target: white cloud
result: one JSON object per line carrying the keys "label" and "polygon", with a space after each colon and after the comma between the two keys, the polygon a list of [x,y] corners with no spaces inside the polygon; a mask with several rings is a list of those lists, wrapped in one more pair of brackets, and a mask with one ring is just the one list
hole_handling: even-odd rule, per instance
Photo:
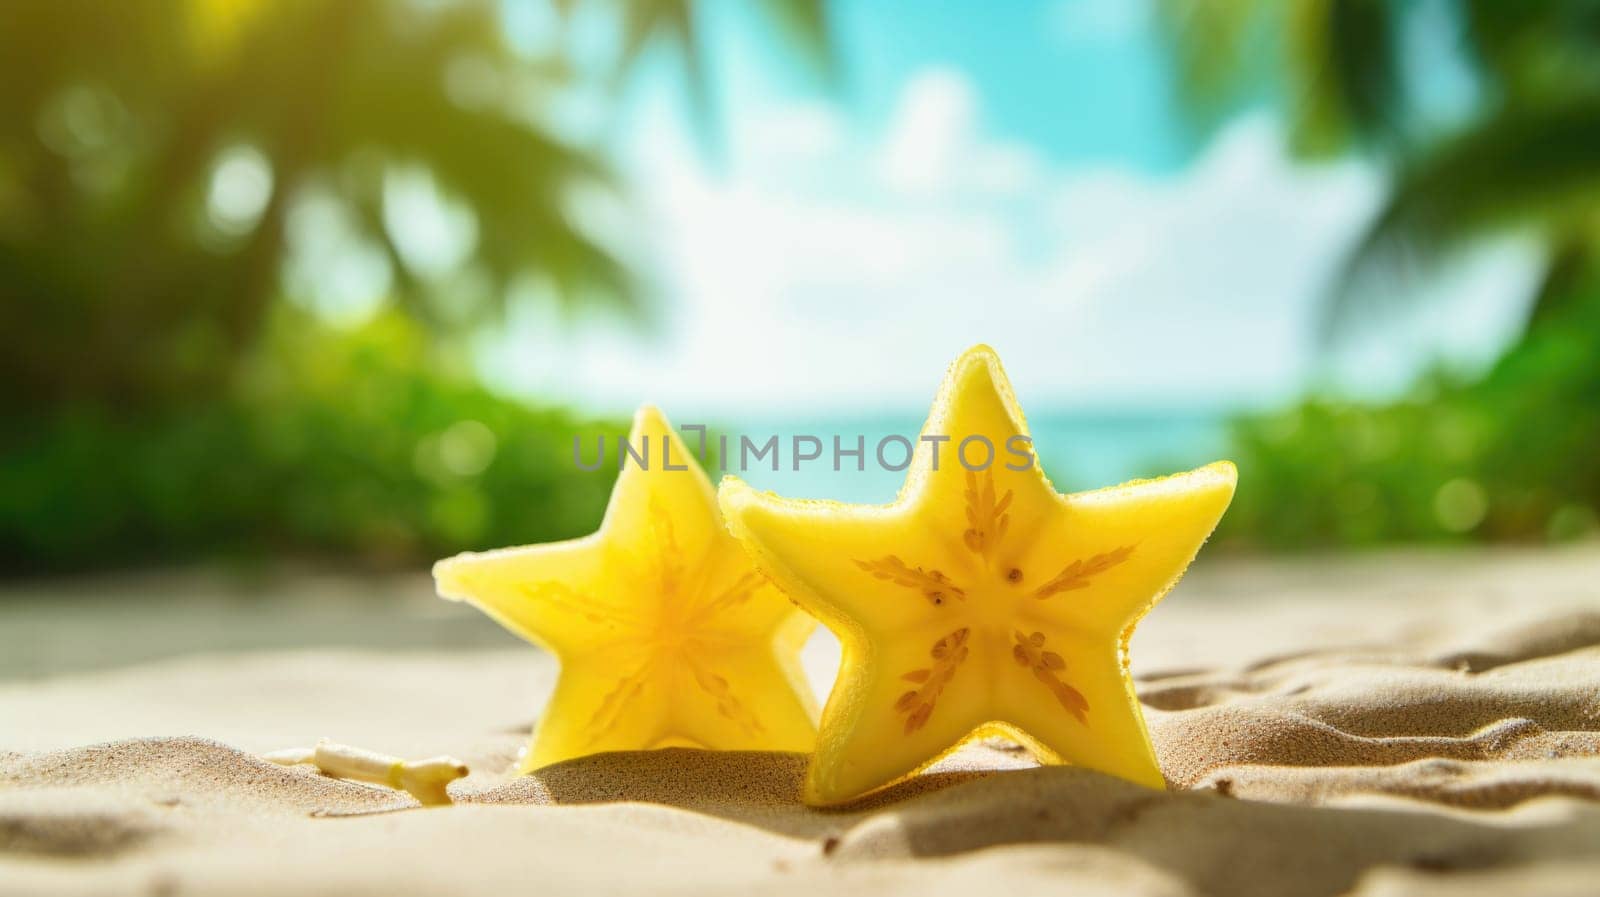
{"label": "white cloud", "polygon": [[[709,173],[681,132],[664,116],[643,123],[636,182],[656,247],[666,302],[665,332],[653,340],[599,326],[577,338],[546,328],[519,328],[498,360],[501,374],[567,398],[621,409],[647,399],[682,409],[681,414],[811,407],[918,407],[926,402],[945,364],[966,345],[989,341],[1005,356],[1024,400],[1044,406],[1275,400],[1292,395],[1307,382],[1315,308],[1341,256],[1375,208],[1384,187],[1379,173],[1355,161],[1311,168],[1290,163],[1276,124],[1265,116],[1242,119],[1224,131],[1191,167],[1176,177],[1154,177],[1114,166],[1083,170],[1045,162],[1033,150],[983,134],[978,96],[960,72],[936,69],[911,81],[881,139],[852,137],[832,114],[813,106],[739,120],[725,171]],[[1502,275],[1529,271],[1528,258],[1508,255],[1495,264]]]}
{"label": "white cloud", "polygon": [[997,140],[980,135],[978,99],[970,81],[956,69],[932,68],[920,72],[908,83],[880,144],[872,150],[876,176],[881,186],[910,196],[939,197],[973,193],[999,195],[1013,194],[1028,188],[1041,173],[1042,163],[1034,149],[1024,144]]}
{"label": "white cloud", "polygon": [[974,90],[966,78],[949,69],[936,69],[922,73],[909,83],[890,125],[888,135],[880,152],[880,176],[887,185],[908,192],[932,192],[948,187],[957,174],[957,165],[961,157],[971,151],[970,143],[976,127],[976,99]]}
{"label": "white cloud", "polygon": [[1133,38],[1150,26],[1154,13],[1151,0],[1058,0],[1050,9],[1050,24],[1062,39],[1070,42],[1089,41],[1115,41]]}
{"label": "white cloud", "polygon": [[843,149],[845,144],[845,125],[832,107],[819,103],[811,102],[798,104],[784,109],[782,114],[759,117],[745,124],[740,133],[745,153],[752,159],[764,164],[777,163],[781,165],[806,164],[831,156]]}

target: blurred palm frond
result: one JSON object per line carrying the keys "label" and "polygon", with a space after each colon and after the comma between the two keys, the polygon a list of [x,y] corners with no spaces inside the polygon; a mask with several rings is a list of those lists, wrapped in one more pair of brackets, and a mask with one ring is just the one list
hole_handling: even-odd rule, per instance
{"label": "blurred palm frond", "polygon": [[[1554,288],[1600,250],[1600,221],[1592,210],[1600,177],[1600,5],[1582,0],[1442,0],[1443,14],[1421,19],[1424,4],[1358,0],[1292,0],[1286,3],[1164,0],[1161,21],[1175,49],[1180,93],[1205,124],[1215,125],[1228,108],[1225,99],[1241,91],[1241,73],[1262,73],[1263,46],[1270,48],[1277,62],[1263,73],[1276,81],[1296,152],[1313,157],[1360,150],[1384,162],[1393,173],[1391,193],[1330,291],[1322,336],[1332,339],[1369,312],[1386,291],[1366,289],[1380,274],[1400,268],[1424,268],[1452,248],[1483,235],[1521,226],[1541,235],[1547,246],[1546,288],[1540,291],[1535,318],[1573,291]],[[1474,82],[1476,106],[1461,122],[1426,132],[1425,89],[1406,73],[1407,36],[1420,28],[1449,29],[1442,44],[1455,47]]]}
{"label": "blurred palm frond", "polygon": [[[313,184],[353,211],[363,238],[389,249],[397,303],[418,310],[448,300],[412,276],[382,219],[384,177],[399,166],[417,164],[475,217],[477,241],[470,263],[486,275],[492,296],[504,299],[506,283],[524,271],[546,272],[569,301],[598,296],[626,303],[632,295],[621,265],[567,210],[564,197],[585,184],[608,187],[611,173],[594,152],[569,145],[544,125],[537,109],[560,66],[521,58],[507,46],[493,4],[464,2],[429,8],[370,0],[276,2],[224,30],[226,47],[217,47],[217,29],[197,28],[207,4],[170,0],[106,4],[91,0],[8,5],[0,30],[0,117],[8,123],[0,143],[14,201],[0,224],[0,288],[8,381],[27,384],[33,397],[159,393],[200,387],[252,340],[278,285],[288,214]],[[223,241],[205,233],[204,202],[220,153],[239,144],[259,151],[270,171],[269,195],[248,232]],[[458,83],[464,70],[478,78],[480,96],[465,102]]]}
{"label": "blurred palm frond", "polygon": [[[154,401],[220,389],[239,355],[256,340],[269,305],[282,295],[296,209],[316,197],[338,207],[356,245],[373,248],[387,273],[382,297],[448,339],[502,314],[519,278],[540,277],[566,305],[606,303],[636,317],[642,308],[634,278],[586,213],[585,201],[622,193],[603,152],[562,127],[561,102],[572,97],[577,68],[562,34],[542,53],[511,45],[501,3],[485,0],[420,3],[395,0],[31,0],[0,7],[0,379],[12,401],[42,404],[71,399]],[[469,220],[469,250],[448,278],[417,263],[395,231],[391,183],[406,172],[417,172]],[[705,69],[692,0],[565,0],[620,15],[628,44],[620,68],[631,66],[644,46],[661,39],[688,59],[697,106],[709,108]],[[222,161],[240,151],[260,163],[247,173],[263,195],[251,218],[219,230],[207,216]],[[774,0],[759,7],[790,26],[804,54],[825,53],[825,18],[820,0]]]}
{"label": "blurred palm frond", "polygon": [[1507,107],[1434,146],[1399,170],[1380,211],[1349,258],[1327,311],[1325,332],[1333,335],[1348,329],[1377,297],[1395,299],[1394,290],[1361,290],[1367,279],[1400,267],[1429,267],[1449,251],[1485,233],[1523,227],[1541,236],[1547,247],[1547,269],[1534,314],[1548,315],[1548,305],[1571,292],[1561,288],[1564,274],[1583,264],[1600,245],[1600,102],[1600,94],[1562,98],[1537,108]]}

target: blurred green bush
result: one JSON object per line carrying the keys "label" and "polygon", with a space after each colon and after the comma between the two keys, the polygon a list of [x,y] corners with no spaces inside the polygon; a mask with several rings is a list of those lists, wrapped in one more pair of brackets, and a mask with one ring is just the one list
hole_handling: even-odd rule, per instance
{"label": "blurred green bush", "polygon": [[[605,148],[570,128],[573,103],[610,104],[641,55],[659,45],[683,68],[697,119],[709,131],[709,86],[696,1],[561,2],[534,46],[506,30],[515,5],[491,0],[416,3],[385,0],[49,0],[0,5],[0,564],[3,572],[69,570],[227,554],[320,553],[387,563],[415,563],[461,549],[560,539],[594,529],[616,471],[579,472],[571,460],[573,437],[625,433],[625,424],[525,406],[487,391],[460,362],[476,339],[502,325],[520,284],[539,288],[570,309],[606,304],[639,322],[645,309],[635,277],[577,208],[624,198]],[[337,270],[324,257],[363,261],[382,273],[367,290],[385,311],[358,331],[341,331],[305,312]],[[826,9],[818,0],[764,0],[755,6],[820,74],[831,68]],[[415,220],[455,220],[461,256],[447,263],[417,250]],[[615,45],[615,59],[577,59],[574,32]],[[404,201],[408,184],[434,209]]]}
{"label": "blurred green bush", "polygon": [[1297,154],[1314,159],[1356,154],[1378,164],[1389,176],[1389,191],[1332,287],[1322,337],[1337,342],[1384,326],[1383,305],[1415,302],[1420,291],[1384,288],[1395,272],[1422,272],[1485,237],[1512,233],[1541,242],[1545,258],[1526,333],[1486,376],[1472,380],[1440,374],[1427,379],[1407,401],[1380,408],[1314,400],[1280,413],[1239,419],[1232,430],[1241,488],[1218,536],[1236,544],[1278,548],[1355,545],[1402,540],[1559,540],[1594,532],[1600,499],[1600,235],[1594,211],[1600,192],[1600,55],[1596,53],[1596,6],[1585,0],[1542,0],[1525,3],[1455,0],[1427,4],[1296,0],[1213,3],[1161,0],[1158,21],[1171,43],[1176,86],[1194,122],[1210,128],[1263,101],[1279,110]]}
{"label": "blurred green bush", "polygon": [[1600,497],[1600,289],[1590,289],[1559,305],[1561,309],[1534,323],[1527,335],[1483,377],[1471,381],[1436,373],[1406,400],[1376,407],[1316,399],[1277,413],[1241,418],[1232,424],[1232,454],[1240,469],[1240,489],[1217,538],[1230,545],[1279,549],[1354,546],[1401,541],[1559,541],[1596,533]]}
{"label": "blurred green bush", "polygon": [[383,565],[418,564],[455,551],[575,537],[593,530],[601,518],[615,468],[583,473],[572,463],[572,438],[625,434],[625,421],[583,420],[563,410],[533,408],[488,392],[467,373],[449,374],[415,324],[397,313],[383,316],[353,332],[333,331],[283,307],[259,350],[245,360],[224,397],[127,411],[102,403],[67,404],[8,420],[0,440],[0,560],[10,572],[38,572],[159,562],[205,555],[319,554]]}

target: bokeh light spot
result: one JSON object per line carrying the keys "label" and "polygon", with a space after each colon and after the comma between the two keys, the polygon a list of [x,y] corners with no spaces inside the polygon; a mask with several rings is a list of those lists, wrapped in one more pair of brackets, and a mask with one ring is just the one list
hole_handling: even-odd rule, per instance
{"label": "bokeh light spot", "polygon": [[1481,523],[1488,511],[1488,499],[1484,488],[1474,480],[1467,478],[1457,478],[1444,483],[1434,495],[1434,514],[1441,527],[1452,533],[1466,533]]}
{"label": "bokeh light spot", "polygon": [[441,434],[439,441],[439,459],[444,469],[453,475],[464,478],[476,476],[484,471],[493,460],[497,447],[496,437],[487,426],[477,420],[462,420],[452,425]]}
{"label": "bokeh light spot", "polygon": [[228,236],[242,236],[252,231],[266,208],[273,190],[273,175],[270,163],[260,151],[248,145],[240,145],[228,149],[221,154],[212,173],[206,206],[207,220],[219,233]]}

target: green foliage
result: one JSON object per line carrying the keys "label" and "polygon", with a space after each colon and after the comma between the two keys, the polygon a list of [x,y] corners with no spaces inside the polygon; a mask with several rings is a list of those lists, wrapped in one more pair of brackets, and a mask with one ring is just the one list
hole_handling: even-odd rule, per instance
{"label": "green foliage", "polygon": [[[1396,267],[1435,261],[1448,251],[1484,235],[1519,227],[1545,238],[1552,281],[1539,295],[1539,309],[1573,294],[1559,276],[1564,268],[1600,257],[1600,232],[1593,211],[1600,186],[1600,7],[1586,0],[1451,0],[1435,5],[1375,0],[1237,0],[1161,0],[1180,75],[1176,83],[1192,110],[1212,124],[1231,108],[1226,98],[1241,91],[1240,71],[1260,72],[1263,57],[1274,59],[1280,99],[1296,150],[1314,156],[1368,150],[1393,170],[1393,187],[1330,297],[1326,336],[1369,325],[1373,301],[1407,301],[1407,294],[1367,288]],[[1411,48],[1403,38],[1421,27],[1451,31],[1434,43],[1459,47],[1459,62],[1472,73],[1475,104],[1458,118],[1443,123],[1429,106],[1428,85],[1403,63]]]}
{"label": "green foliage", "polygon": [[[601,147],[571,143],[557,125],[562,104],[593,87],[575,75],[569,17],[596,14],[624,36],[619,78],[645,48],[663,42],[692,73],[697,98],[706,95],[694,0],[560,0],[545,51],[514,47],[502,27],[509,6],[496,0],[28,0],[0,5],[0,564],[11,570],[69,569],[183,558],[210,552],[313,552],[412,563],[453,551],[578,536],[597,524],[615,471],[576,472],[571,461],[573,435],[622,434],[621,422],[594,422],[497,398],[464,373],[441,373],[440,358],[496,322],[515,283],[531,278],[571,305],[605,300],[637,313],[636,282],[573,210],[617,188]],[[387,270],[383,315],[357,333],[333,333],[295,309],[292,277],[298,241]],[[409,253],[395,222],[410,216],[391,188],[407,178],[427,184],[471,234],[464,258],[442,273]],[[758,5],[809,58],[827,68],[826,17],[822,0],[766,0]],[[297,211],[332,206],[341,228],[296,229]]]}
{"label": "green foliage", "polygon": [[[1323,337],[1349,337],[1382,325],[1376,302],[1409,300],[1416,292],[1384,288],[1383,282],[1483,236],[1515,228],[1544,240],[1547,267],[1524,338],[1484,377],[1474,382],[1436,374],[1408,400],[1379,408],[1325,400],[1235,422],[1232,439],[1241,470],[1240,492],[1219,536],[1234,543],[1272,547],[1316,547],[1406,540],[1559,540],[1595,530],[1600,499],[1600,234],[1594,211],[1600,181],[1600,13],[1585,0],[1451,0],[1431,6],[1371,0],[1238,1],[1163,0],[1183,90],[1193,111],[1216,122],[1240,87],[1239,72],[1260,70],[1262,56],[1274,57],[1280,100],[1297,150],[1311,156],[1358,150],[1372,154],[1393,172],[1390,194],[1333,285]],[[1441,125],[1412,66],[1404,65],[1409,34],[1421,25],[1455,32],[1445,36],[1473,77],[1474,106]]]}
{"label": "green foliage", "polygon": [[1330,547],[1400,541],[1557,541],[1595,532],[1600,504],[1600,332],[1600,292],[1597,288],[1566,304],[1560,313],[1542,321],[1483,378],[1472,383],[1435,375],[1409,400],[1378,408],[1316,399],[1279,413],[1237,420],[1233,427],[1233,452],[1241,472],[1239,493],[1218,534],[1230,544],[1274,548]]}
{"label": "green foliage", "polygon": [[[443,339],[495,321],[517,281],[534,277],[569,304],[608,302],[636,315],[641,310],[635,279],[578,214],[618,190],[600,147],[574,144],[558,126],[562,105],[595,85],[581,83],[563,30],[539,54],[512,46],[503,29],[504,4],[491,0],[29,0],[0,5],[0,401],[38,405],[92,400],[154,404],[200,397],[228,379],[233,359],[251,348],[281,293],[281,275],[293,255],[296,212],[319,200],[337,210],[342,232],[304,235],[303,242],[346,245],[373,256],[391,281],[384,297]],[[619,75],[646,46],[666,40],[694,73],[701,69],[692,0],[567,0],[561,11],[594,8],[626,35]],[[471,234],[465,258],[448,271],[437,271],[397,234],[396,184],[409,177],[434,187]],[[820,0],[768,0],[758,5],[812,58],[825,62],[826,17]],[[224,164],[244,159],[251,202],[232,195]]]}
{"label": "green foliage", "polygon": [[78,404],[8,421],[0,445],[0,563],[12,570],[73,569],[152,562],[211,554],[317,553],[384,564],[421,563],[452,552],[575,537],[597,527],[616,470],[612,464],[590,474],[576,469],[572,456],[574,435],[590,449],[602,432],[609,441],[626,433],[623,421],[583,421],[564,411],[532,408],[490,393],[467,377],[441,375],[416,327],[391,314],[352,334],[333,333],[286,314],[225,398],[130,414],[102,405]]}
{"label": "green foliage", "polygon": [[[607,185],[609,173],[593,152],[570,147],[548,129],[544,112],[568,80],[562,59],[526,59],[505,42],[494,3],[478,0],[426,5],[375,0],[244,0],[223,4],[200,0],[57,0],[7,5],[0,15],[0,262],[0,379],[9,401],[161,401],[198,396],[225,380],[234,357],[251,346],[276,296],[294,210],[311,196],[325,197],[345,212],[357,238],[383,254],[393,277],[392,299],[436,329],[448,320],[471,322],[472,296],[440,288],[406,255],[386,221],[389,177],[398,170],[422,170],[472,217],[477,230],[469,264],[489,300],[476,305],[493,310],[513,277],[538,271],[566,297],[632,297],[621,266],[572,219],[563,200],[573,189]],[[266,195],[243,219],[216,214],[219,163],[241,150],[254,160]]]}

